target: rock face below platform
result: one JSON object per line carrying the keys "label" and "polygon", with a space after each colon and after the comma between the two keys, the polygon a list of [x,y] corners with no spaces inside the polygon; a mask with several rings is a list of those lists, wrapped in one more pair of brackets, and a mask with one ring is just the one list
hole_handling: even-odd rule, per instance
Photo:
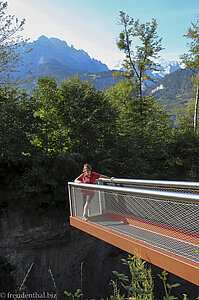
{"label": "rock face below platform", "polygon": [[69,219],[64,211],[53,211],[44,213],[16,211],[7,213],[1,216],[0,223],[1,229],[1,235],[0,256],[6,259],[7,261],[15,270],[10,274],[16,279],[17,287],[20,287],[32,264],[31,270],[22,290],[28,293],[33,292],[41,293],[42,292],[55,292],[54,283],[48,270],[51,269],[58,290],[61,294],[65,290],[76,290],[80,285],[81,264],[87,254],[88,250],[96,239],[74,228],[69,225]]}
{"label": "rock face below platform", "polygon": [[[122,265],[121,259],[127,257],[127,253],[119,249],[78,230],[70,226],[67,212],[63,211],[35,212],[17,210],[2,214],[0,218],[1,234],[0,257],[6,260],[14,269],[9,276],[15,279],[18,289],[24,280],[26,279],[21,291],[25,293],[56,293],[58,290],[58,299],[68,299],[64,294],[65,289],[69,292],[74,292],[79,288],[83,289],[84,299],[96,299],[105,298],[114,292],[109,284],[110,279],[114,277],[112,273],[113,270],[127,274],[128,270],[126,266]],[[169,283],[181,282],[181,287],[175,289],[173,294],[178,295],[180,300],[183,293],[187,293],[190,298],[195,299],[199,294],[199,288],[171,274],[168,277]],[[162,300],[164,295],[162,284],[157,275],[163,270],[151,265],[155,283],[155,300]],[[12,292],[10,283],[10,290],[8,285],[6,291]],[[50,273],[49,268],[53,274],[54,282]]]}

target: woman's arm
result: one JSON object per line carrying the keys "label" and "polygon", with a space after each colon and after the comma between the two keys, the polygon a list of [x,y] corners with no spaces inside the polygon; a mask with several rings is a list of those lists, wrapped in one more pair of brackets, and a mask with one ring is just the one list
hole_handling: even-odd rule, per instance
{"label": "woman's arm", "polygon": [[79,183],[83,182],[83,174],[81,174],[81,175],[77,177],[74,181],[75,183]]}
{"label": "woman's arm", "polygon": [[116,177],[111,177],[101,174],[100,173],[100,178],[110,179],[111,181]]}

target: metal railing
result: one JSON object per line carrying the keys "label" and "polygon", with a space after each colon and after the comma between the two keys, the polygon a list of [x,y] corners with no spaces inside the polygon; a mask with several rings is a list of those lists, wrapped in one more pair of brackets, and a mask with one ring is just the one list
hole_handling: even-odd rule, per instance
{"label": "metal railing", "polygon": [[111,181],[108,179],[101,178],[97,180],[99,184],[110,185],[124,187],[131,187],[143,189],[149,189],[163,191],[169,191],[186,193],[197,194],[199,193],[199,182],[178,181],[172,181],[156,180],[152,180],[132,179],[124,179],[116,178]]}
{"label": "metal railing", "polygon": [[[97,191],[122,194],[138,196],[139,197],[163,199],[170,201],[175,201],[195,203],[198,204],[199,202],[199,194],[192,194],[186,193],[186,186],[188,190],[190,187],[196,189],[197,186],[199,190],[199,183],[194,185],[191,182],[191,185],[185,185],[184,182],[176,184],[176,181],[170,188],[183,186],[185,193],[179,192],[172,192],[168,191],[156,190],[137,188],[117,186],[114,186],[114,184],[122,183],[131,185],[138,184],[138,180],[129,180],[115,179],[111,181],[108,179],[103,179],[98,182],[108,183],[110,185],[105,185],[87,184],[70,182],[68,183],[69,187],[69,196],[71,216],[73,215],[74,211],[72,211],[72,207],[77,210],[77,204],[75,200],[74,196],[72,192],[72,187],[80,188],[82,193],[83,190],[93,190]],[[169,182],[163,182],[153,181],[154,187],[158,188],[160,185],[168,189],[169,187]],[[139,184],[145,187],[152,187],[151,181],[139,181]],[[102,202],[102,200],[99,199],[99,202]],[[74,204],[72,206],[72,199]],[[81,197],[81,192],[79,196]]]}

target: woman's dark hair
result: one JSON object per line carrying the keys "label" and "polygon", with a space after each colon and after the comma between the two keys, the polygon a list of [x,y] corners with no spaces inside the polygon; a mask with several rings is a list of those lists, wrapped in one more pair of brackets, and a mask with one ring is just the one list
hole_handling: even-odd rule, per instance
{"label": "woman's dark hair", "polygon": [[91,172],[92,168],[91,165],[87,163],[85,164],[84,165],[83,170],[84,172],[84,168],[87,167]]}

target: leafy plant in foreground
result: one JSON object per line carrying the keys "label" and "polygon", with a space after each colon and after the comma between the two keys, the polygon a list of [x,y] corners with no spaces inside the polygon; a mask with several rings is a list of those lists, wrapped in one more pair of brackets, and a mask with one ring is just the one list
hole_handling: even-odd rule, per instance
{"label": "leafy plant in foreground", "polygon": [[[123,259],[121,260],[123,264],[128,266],[130,271],[131,276],[131,280],[127,276],[123,274],[119,274],[117,271],[113,271],[113,274],[118,277],[121,283],[121,285],[127,292],[127,299],[132,298],[130,299],[150,300],[154,299],[153,292],[153,281],[152,276],[151,269],[147,269],[147,268],[145,264],[147,263],[144,261],[139,257],[135,255],[133,256],[129,255],[127,259]],[[119,290],[117,286],[117,282],[113,281],[110,283],[112,283],[114,290],[114,296],[110,298],[113,299],[124,299],[124,295],[122,296],[119,295]]]}
{"label": "leafy plant in foreground", "polygon": [[[178,298],[171,295],[170,296],[172,288],[174,288],[180,286],[180,285],[181,284],[177,283],[171,285],[168,283],[167,282],[167,276],[168,274],[165,269],[164,271],[163,269],[162,276],[159,274],[158,273],[159,278],[163,281],[164,291],[165,289],[165,295],[167,295],[163,298],[166,300],[171,300],[178,299]],[[185,297],[184,299],[186,299]]]}
{"label": "leafy plant in foreground", "polygon": [[80,289],[76,289],[78,290],[74,293],[72,293],[65,291],[64,292],[65,295],[73,299],[78,299],[82,297],[83,295],[81,290]]}

